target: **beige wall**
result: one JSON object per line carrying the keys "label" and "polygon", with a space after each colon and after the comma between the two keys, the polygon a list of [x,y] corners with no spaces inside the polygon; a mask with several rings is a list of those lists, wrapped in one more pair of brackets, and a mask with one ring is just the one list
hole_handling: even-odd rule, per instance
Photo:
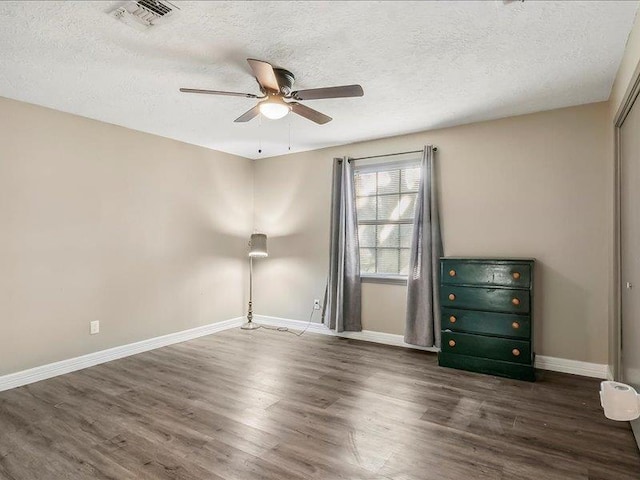
{"label": "beige wall", "polygon": [[608,330],[609,346],[608,364],[614,378],[618,378],[619,332],[617,297],[618,293],[616,287],[618,274],[616,269],[617,259],[616,214],[615,199],[617,195],[615,177],[616,173],[615,132],[614,128],[617,114],[630,87],[635,73],[640,62],[640,16],[636,15],[634,24],[628,38],[624,54],[612,87],[609,102],[609,116],[607,129],[610,158],[608,165],[608,178],[609,192],[608,197],[609,225],[609,257],[610,261],[609,270],[609,305],[608,312],[609,326]]}
{"label": "beige wall", "polygon": [[[107,348],[243,315],[246,268],[245,245],[252,226],[252,161],[64,113],[0,98],[0,375]],[[89,336],[89,321],[101,321],[101,334]]]}
{"label": "beige wall", "polygon": [[[306,320],[311,312],[313,299],[323,297],[327,268],[331,165],[333,156],[380,154],[419,148],[426,143],[437,144],[446,255],[536,256],[538,260],[536,349],[538,354],[603,363],[607,358],[607,304],[609,228],[607,168],[609,104],[601,103],[285,156],[255,162],[12,100],[0,100],[0,272],[0,375],[70,357],[243,315],[246,297],[246,238],[253,227],[270,234],[270,258],[256,261],[256,309],[259,314]],[[405,286],[364,284],[363,321],[366,330],[403,334]],[[101,321],[101,333],[91,337],[88,332],[90,320]]]}
{"label": "beige wall", "polygon": [[[255,228],[269,234],[271,256],[257,263],[255,304],[258,314],[297,319],[307,319],[314,299],[323,297],[328,261],[328,232],[332,157],[345,155],[360,156],[418,149],[427,143],[438,145],[437,162],[440,177],[443,232],[446,255],[529,256],[538,258],[535,337],[537,354],[605,364],[608,357],[607,335],[609,268],[608,158],[609,150],[607,127],[609,107],[607,102],[563,109],[261,160],[255,163]],[[405,286],[364,284],[363,289],[363,329],[403,334]]]}

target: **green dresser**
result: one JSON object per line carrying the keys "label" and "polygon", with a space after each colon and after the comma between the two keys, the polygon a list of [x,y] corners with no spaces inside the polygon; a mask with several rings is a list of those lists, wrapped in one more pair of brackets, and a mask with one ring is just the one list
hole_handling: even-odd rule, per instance
{"label": "green dresser", "polygon": [[531,381],[535,381],[533,339],[533,283],[534,259],[506,259],[442,257],[440,263],[440,288],[442,335],[442,344],[439,356],[439,365],[449,367]]}

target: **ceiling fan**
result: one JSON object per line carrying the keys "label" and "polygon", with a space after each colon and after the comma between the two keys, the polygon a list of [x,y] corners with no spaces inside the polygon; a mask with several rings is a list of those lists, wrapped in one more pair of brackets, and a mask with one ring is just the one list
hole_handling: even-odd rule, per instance
{"label": "ceiling fan", "polygon": [[332,118],[302,104],[296,101],[351,97],[360,97],[364,95],[361,85],[350,85],[292,91],[292,87],[295,80],[293,73],[281,68],[275,68],[269,62],[253,59],[247,59],[261,90],[262,95],[254,95],[256,94],[185,88],[180,88],[180,92],[244,97],[260,100],[255,106],[236,119],[235,122],[248,122],[261,113],[269,119],[279,119],[287,115],[290,111],[321,125],[330,122]]}

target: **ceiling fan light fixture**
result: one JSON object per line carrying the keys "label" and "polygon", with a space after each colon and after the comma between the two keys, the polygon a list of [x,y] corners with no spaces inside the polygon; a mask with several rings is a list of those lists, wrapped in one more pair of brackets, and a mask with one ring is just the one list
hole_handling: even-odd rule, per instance
{"label": "ceiling fan light fixture", "polygon": [[273,97],[264,101],[259,104],[259,110],[262,115],[269,119],[276,120],[284,117],[288,114],[290,110],[290,106],[288,104],[278,97]]}

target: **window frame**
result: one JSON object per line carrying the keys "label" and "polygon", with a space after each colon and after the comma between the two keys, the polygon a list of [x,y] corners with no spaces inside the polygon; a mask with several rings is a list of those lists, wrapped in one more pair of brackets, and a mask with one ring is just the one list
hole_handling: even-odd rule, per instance
{"label": "window frame", "polygon": [[[374,173],[391,170],[397,170],[420,167],[422,162],[419,158],[414,157],[407,159],[403,159],[388,161],[381,161],[373,162],[361,165],[355,165],[353,169],[354,185],[358,174]],[[361,271],[360,276],[361,282],[368,283],[402,285],[407,285],[408,275],[376,273],[362,273]],[[371,220],[357,221],[358,228],[362,225],[374,225],[376,226],[382,224],[413,225],[415,218],[415,209],[411,219],[399,220]],[[388,193],[390,194],[370,195],[374,197],[389,195],[397,195],[397,193]],[[356,200],[359,198],[356,191]],[[389,247],[395,250],[397,248]],[[379,248],[375,247],[376,251]]]}

